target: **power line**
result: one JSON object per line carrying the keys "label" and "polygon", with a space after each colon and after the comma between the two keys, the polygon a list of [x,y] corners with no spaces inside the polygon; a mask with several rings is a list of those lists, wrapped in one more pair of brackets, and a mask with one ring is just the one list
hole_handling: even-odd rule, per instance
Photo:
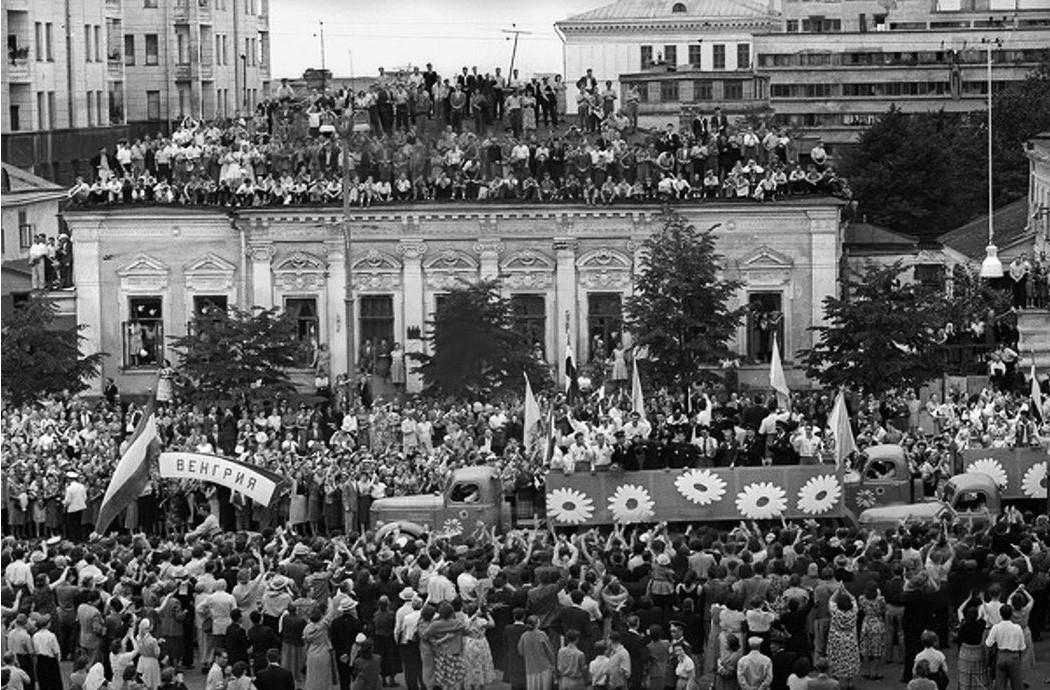
{"label": "power line", "polygon": [[[530,35],[534,32],[517,29],[517,25],[512,22],[511,29],[502,29],[501,32],[505,34],[513,34],[513,46],[509,69],[508,70],[508,78],[512,75],[518,46],[519,37],[523,35]],[[506,40],[510,40],[509,35]]]}

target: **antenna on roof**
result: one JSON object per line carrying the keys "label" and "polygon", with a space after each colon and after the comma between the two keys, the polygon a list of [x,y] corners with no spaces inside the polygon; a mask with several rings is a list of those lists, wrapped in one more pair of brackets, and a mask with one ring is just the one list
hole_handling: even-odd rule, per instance
{"label": "antenna on roof", "polygon": [[[519,36],[522,35],[530,35],[534,32],[520,30],[516,29],[516,24],[512,23],[512,29],[502,29],[501,31],[506,34],[513,34],[513,43],[512,54],[510,64],[508,71],[508,78],[510,78],[513,73],[514,66],[518,44]],[[506,40],[510,40],[509,35]]]}

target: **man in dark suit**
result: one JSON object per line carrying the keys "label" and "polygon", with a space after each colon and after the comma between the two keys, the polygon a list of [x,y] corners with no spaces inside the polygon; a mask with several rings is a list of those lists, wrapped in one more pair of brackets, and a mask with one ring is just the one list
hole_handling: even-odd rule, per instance
{"label": "man in dark suit", "polygon": [[632,672],[629,681],[629,690],[641,690],[644,671],[647,646],[647,639],[640,631],[640,619],[635,615],[630,615],[627,619],[628,630],[621,636],[621,642],[629,654]]}
{"label": "man in dark suit", "polygon": [[363,628],[354,611],[354,602],[349,599],[344,599],[340,607],[343,614],[334,619],[330,626],[330,637],[335,656],[340,690],[349,690],[351,682],[351,676],[350,653],[357,635],[362,632]]}
{"label": "man in dark suit", "polygon": [[280,667],[280,650],[276,648],[268,649],[266,653],[268,665],[256,673],[254,684],[258,690],[295,690],[295,681],[292,671]]}
{"label": "man in dark suit", "polygon": [[583,609],[584,594],[580,589],[575,589],[570,594],[572,605],[567,607],[563,607],[559,615],[559,624],[563,634],[569,630],[575,630],[579,633],[578,646],[588,660],[592,659],[594,653],[593,646],[597,636],[596,626],[592,624],[590,613]]}
{"label": "man in dark suit", "polygon": [[714,113],[710,119],[709,124],[709,131],[713,133],[723,132],[727,129],[729,124],[727,116],[722,111],[720,107],[716,107]]}
{"label": "man in dark suit", "polygon": [[518,642],[522,636],[528,629],[524,622],[526,614],[525,608],[515,608],[513,612],[514,622],[504,629],[504,638],[506,646],[506,670],[504,678],[510,685],[511,690],[524,690],[526,686],[526,680],[524,658],[518,649]]}
{"label": "man in dark suit", "polygon": [[225,646],[229,659],[231,665],[239,661],[249,663],[249,641],[246,633],[241,624],[242,612],[240,609],[236,608],[231,611],[230,616],[231,622],[227,629],[225,642]]}
{"label": "man in dark suit", "polygon": [[252,667],[257,673],[267,666],[267,651],[271,649],[279,649],[281,644],[280,640],[272,628],[262,623],[262,615],[260,611],[252,611],[250,615],[251,627],[246,631],[251,655]]}

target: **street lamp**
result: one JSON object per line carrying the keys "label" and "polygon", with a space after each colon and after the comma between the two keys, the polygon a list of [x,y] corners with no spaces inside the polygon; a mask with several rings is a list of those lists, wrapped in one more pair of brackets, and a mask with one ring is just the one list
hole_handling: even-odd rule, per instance
{"label": "street lamp", "polygon": [[992,51],[993,45],[1001,45],[1001,39],[983,39],[987,52],[987,151],[988,157],[987,178],[988,245],[986,249],[986,256],[981,265],[980,276],[987,279],[1003,277],[1002,263],[997,255],[997,248],[994,242],[993,171],[992,159],[993,155],[992,82]]}

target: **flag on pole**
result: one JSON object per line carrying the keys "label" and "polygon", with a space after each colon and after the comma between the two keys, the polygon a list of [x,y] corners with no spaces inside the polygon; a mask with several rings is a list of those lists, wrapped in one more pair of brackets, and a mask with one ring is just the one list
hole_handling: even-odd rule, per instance
{"label": "flag on pole", "polygon": [[541,434],[540,423],[541,411],[530,384],[527,374],[525,374],[524,435],[523,433],[525,456],[531,458],[534,451],[538,446]]}
{"label": "flag on pole", "polygon": [[642,420],[646,419],[644,399],[642,388],[640,380],[639,369],[637,359],[635,359],[633,368],[632,385],[632,412],[637,412]]}
{"label": "flag on pole", "polygon": [[570,405],[574,403],[579,393],[578,378],[578,373],[575,361],[574,350],[574,345],[567,334],[566,362],[565,369],[566,377],[565,388],[567,401]]}
{"label": "flag on pole", "polygon": [[775,333],[773,337],[770,371],[770,385],[777,395],[778,402],[783,409],[790,409],[790,392],[787,385]]}
{"label": "flag on pole", "polygon": [[1042,421],[1042,395],[1037,375],[1034,360],[1031,369],[1031,383],[1030,394],[1033,408],[1032,413],[1032,417]]}
{"label": "flag on pole", "polygon": [[150,467],[156,462],[160,452],[160,443],[156,425],[152,399],[144,411],[114,471],[103,499],[95,527],[95,533],[103,534],[113,520],[127,507],[137,500],[149,482]]}
{"label": "flag on pole", "polygon": [[850,422],[848,411],[846,407],[843,391],[839,390],[834,406],[828,421],[835,443],[836,467],[841,467],[844,460],[849,454],[857,449]]}
{"label": "flag on pole", "polygon": [[554,407],[552,404],[548,413],[547,424],[546,447],[544,453],[544,465],[550,466],[556,439],[556,433],[554,421]]}

